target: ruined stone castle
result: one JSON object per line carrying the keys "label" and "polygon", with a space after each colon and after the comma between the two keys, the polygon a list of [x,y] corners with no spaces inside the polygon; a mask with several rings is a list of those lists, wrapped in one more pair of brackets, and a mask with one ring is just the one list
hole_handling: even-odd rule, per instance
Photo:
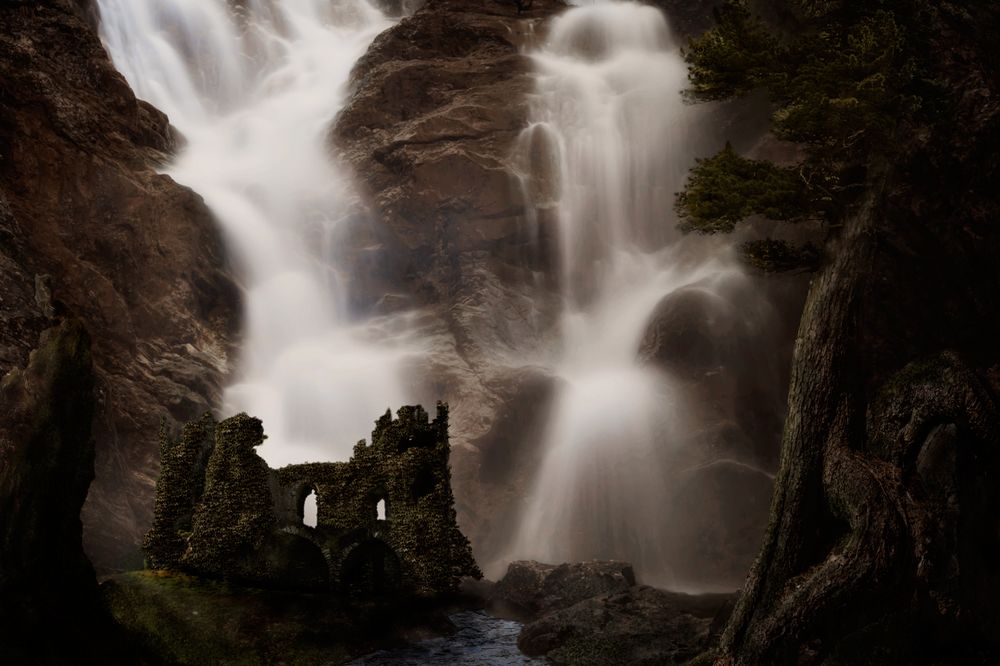
{"label": "ruined stone castle", "polygon": [[[218,423],[209,415],[187,425],[176,439],[161,433],[161,474],[157,484],[154,523],[144,542],[148,567],[175,570],[269,587],[338,591],[354,595],[374,595],[395,593],[434,594],[454,589],[462,576],[481,577],[468,541],[457,526],[450,480],[447,406],[439,403],[433,422],[419,405],[401,408],[395,421],[388,410],[376,423],[371,444],[359,441],[349,462],[297,464],[273,471],[254,450],[265,440],[261,421],[243,413]],[[304,501],[315,492],[318,518],[314,527],[304,523]]]}

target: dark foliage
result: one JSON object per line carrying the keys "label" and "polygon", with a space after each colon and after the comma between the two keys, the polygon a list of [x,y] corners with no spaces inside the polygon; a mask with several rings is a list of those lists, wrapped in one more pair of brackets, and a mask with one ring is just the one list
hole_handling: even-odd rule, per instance
{"label": "dark foliage", "polygon": [[928,121],[941,112],[934,100],[941,95],[932,77],[925,38],[931,13],[920,0],[857,3],[790,0],[779,4],[783,23],[761,19],[746,0],[730,0],[716,11],[716,27],[691,41],[685,55],[690,67],[688,98],[695,102],[733,99],[762,88],[773,104],[772,127],[776,137],[803,145],[807,154],[799,165],[788,167],[741,158],[728,145],[717,155],[699,162],[676,204],[683,230],[706,233],[731,232],[740,221],[754,215],[790,222],[816,218],[836,225],[858,200],[872,155],[892,160],[902,128]]}

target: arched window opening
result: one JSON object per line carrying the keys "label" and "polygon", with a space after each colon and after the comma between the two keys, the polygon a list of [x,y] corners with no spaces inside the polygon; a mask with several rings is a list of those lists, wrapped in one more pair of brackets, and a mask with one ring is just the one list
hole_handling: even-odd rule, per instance
{"label": "arched window opening", "polygon": [[303,524],[309,527],[316,527],[318,522],[317,498],[315,490],[313,490],[305,497],[303,507]]}
{"label": "arched window opening", "polygon": [[386,502],[384,498],[378,501],[376,506],[377,520],[382,521],[386,521]]}

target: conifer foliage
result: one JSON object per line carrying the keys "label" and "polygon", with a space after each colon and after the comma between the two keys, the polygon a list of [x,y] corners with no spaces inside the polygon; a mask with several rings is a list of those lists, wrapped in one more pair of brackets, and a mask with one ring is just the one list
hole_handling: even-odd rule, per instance
{"label": "conifer foliage", "polygon": [[[932,111],[924,101],[933,98],[934,83],[921,76],[925,70],[920,45],[927,20],[925,4],[919,0],[877,0],[865,3],[828,0],[786,0],[759,5],[747,0],[726,0],[715,12],[716,27],[691,40],[684,54],[689,66],[690,87],[685,94],[691,102],[730,100],[763,89],[772,104],[772,130],[778,138],[803,145],[806,157],[798,164],[790,167],[741,157],[728,144],[719,154],[699,161],[675,203],[682,230],[704,233],[730,233],[740,221],[755,216],[792,223],[815,219],[834,227],[859,196],[872,155],[891,159],[898,128]],[[817,250],[769,239],[744,245],[744,254],[755,264],[773,271],[818,264]],[[779,251],[784,259],[770,266],[754,261],[754,257]]]}

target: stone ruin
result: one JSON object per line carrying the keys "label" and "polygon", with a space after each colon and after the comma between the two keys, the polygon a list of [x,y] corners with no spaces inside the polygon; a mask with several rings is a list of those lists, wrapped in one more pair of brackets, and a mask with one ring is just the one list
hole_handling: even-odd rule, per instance
{"label": "stone ruin", "polygon": [[[185,426],[176,440],[161,432],[161,473],[157,485],[153,525],[143,541],[149,567],[237,581],[263,587],[337,592],[357,596],[405,593],[431,595],[454,590],[463,576],[482,577],[467,540],[457,525],[450,479],[447,405],[437,404],[437,417],[432,421],[419,405],[400,408],[396,421],[388,410],[376,423],[371,445],[358,441],[349,462],[295,464],[273,471],[253,450],[265,440],[261,420],[242,414],[217,423],[209,414]],[[316,493],[317,523],[315,527],[304,524],[304,504],[310,493]],[[384,503],[384,519],[379,519],[379,503]]]}

